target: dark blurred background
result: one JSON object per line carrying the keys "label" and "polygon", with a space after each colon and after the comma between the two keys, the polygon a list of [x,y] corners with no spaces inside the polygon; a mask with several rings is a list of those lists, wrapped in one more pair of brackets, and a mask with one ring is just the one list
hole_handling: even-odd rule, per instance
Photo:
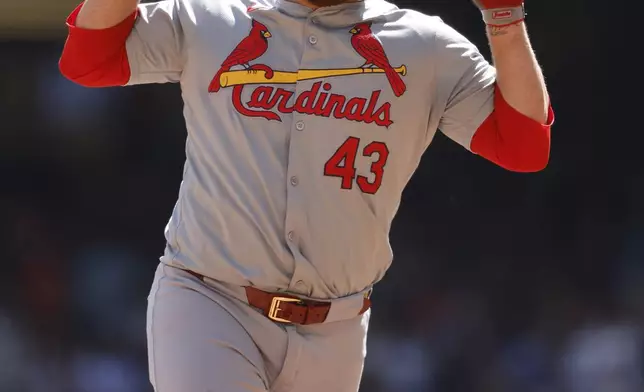
{"label": "dark blurred background", "polygon": [[[548,82],[556,112],[551,163],[544,172],[529,175],[509,173],[472,155],[440,135],[430,147],[406,192],[391,238],[396,260],[376,292],[362,392],[643,392],[644,260],[644,164],[638,141],[641,125],[628,122],[626,114],[641,99],[608,92],[633,64],[618,65],[616,74],[607,70],[618,47],[599,43],[616,30],[597,23],[606,11],[579,0],[528,0],[530,35]],[[178,86],[162,85],[95,90],[78,87],[60,76],[56,65],[65,38],[64,17],[77,4],[73,1],[3,0],[0,4],[0,249],[0,392],[149,392],[145,351],[145,306],[154,270],[164,246],[163,230],[177,195],[184,158],[185,131]],[[400,5],[439,15],[473,41],[490,58],[480,16],[468,0],[420,1],[396,1]]]}

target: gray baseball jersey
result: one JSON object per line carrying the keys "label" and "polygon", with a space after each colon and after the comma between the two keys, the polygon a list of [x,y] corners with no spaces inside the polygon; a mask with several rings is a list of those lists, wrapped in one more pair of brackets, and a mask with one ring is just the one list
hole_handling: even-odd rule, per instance
{"label": "gray baseball jersey", "polygon": [[475,131],[492,111],[495,71],[472,43],[436,17],[401,9],[383,0],[368,0],[315,10],[284,0],[166,0],[139,6],[140,15],[126,45],[132,74],[129,84],[176,82],[181,84],[187,132],[185,171],[177,202],[166,229],[167,246],[161,261],[228,283],[255,286],[268,291],[284,290],[316,298],[335,298],[362,291],[382,279],[393,258],[388,235],[404,189],[437,129],[467,149]]}

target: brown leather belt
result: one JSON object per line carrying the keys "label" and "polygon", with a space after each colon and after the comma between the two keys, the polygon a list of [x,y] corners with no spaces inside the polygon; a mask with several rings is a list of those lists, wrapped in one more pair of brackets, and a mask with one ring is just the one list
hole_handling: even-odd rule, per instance
{"label": "brown leather belt", "polygon": [[[333,302],[307,300],[309,299],[302,299],[292,295],[281,293],[272,293],[263,291],[253,287],[247,286],[245,289],[249,305],[261,310],[264,315],[275,322],[284,323],[306,325],[322,323],[326,320]],[[365,296],[362,308],[357,315],[361,315],[371,307],[371,300]],[[203,281],[205,277],[192,271],[186,271]]]}

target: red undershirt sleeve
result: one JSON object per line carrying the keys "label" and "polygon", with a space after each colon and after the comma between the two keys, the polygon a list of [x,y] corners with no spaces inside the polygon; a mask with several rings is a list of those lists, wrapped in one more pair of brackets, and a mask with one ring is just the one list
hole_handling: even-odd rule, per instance
{"label": "red undershirt sleeve", "polygon": [[509,105],[502,95],[498,85],[495,89],[494,110],[481,125],[474,134],[470,147],[471,151],[485,158],[506,169],[517,172],[534,172],[542,170],[547,166],[550,154],[550,130],[554,120],[554,111],[549,104],[547,124],[542,124],[522,114]]}
{"label": "red undershirt sleeve", "polygon": [[120,86],[127,84],[131,74],[126,47],[126,41],[132,30],[137,16],[137,12],[133,13],[120,23],[112,27],[105,29],[93,30],[76,27],[76,21],[81,5],[80,5],[67,17],[68,35],[59,63],[60,72],[69,79],[81,85],[88,87],[97,87]]}

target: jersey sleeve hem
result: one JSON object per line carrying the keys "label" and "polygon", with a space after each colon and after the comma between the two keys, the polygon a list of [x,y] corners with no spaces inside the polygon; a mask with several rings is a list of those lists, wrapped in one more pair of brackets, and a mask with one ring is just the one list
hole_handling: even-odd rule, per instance
{"label": "jersey sleeve hem", "polygon": [[472,139],[470,150],[504,168],[516,172],[537,172],[543,170],[547,166],[550,155],[550,132],[555,120],[555,115],[550,101],[548,107],[548,117],[546,123],[542,124],[514,109],[503,97],[497,85],[495,89],[495,110],[480,126]]}
{"label": "jersey sleeve hem", "polygon": [[77,27],[76,20],[81,9],[82,3],[68,16],[66,23],[68,30],[68,36],[59,63],[60,72],[69,79],[84,86],[93,87],[121,86],[126,84],[130,78],[131,72],[125,48],[125,43],[133,28],[138,12],[135,11],[115,26],[103,29],[89,29]]}

